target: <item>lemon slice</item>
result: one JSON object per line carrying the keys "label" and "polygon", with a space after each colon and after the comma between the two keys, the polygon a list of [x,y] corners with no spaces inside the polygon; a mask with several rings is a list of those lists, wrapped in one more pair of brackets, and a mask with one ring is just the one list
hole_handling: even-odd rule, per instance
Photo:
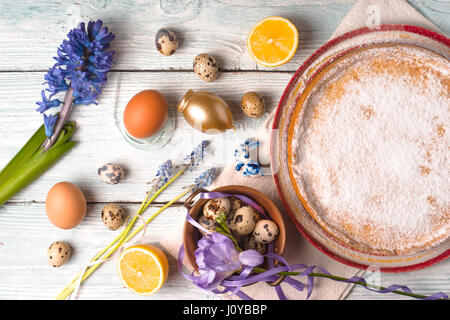
{"label": "lemon slice", "polygon": [[269,67],[275,67],[287,63],[294,55],[298,46],[298,32],[295,26],[288,20],[284,18],[276,16],[271,16],[259,21],[251,30],[247,40],[248,49],[253,59],[259,64]]}
{"label": "lemon slice", "polygon": [[122,252],[118,260],[118,268],[119,276],[123,284],[133,292],[139,295],[149,295],[154,293],[160,289],[167,278],[169,269],[167,257],[160,249],[151,245],[141,245],[143,244],[129,247]]}

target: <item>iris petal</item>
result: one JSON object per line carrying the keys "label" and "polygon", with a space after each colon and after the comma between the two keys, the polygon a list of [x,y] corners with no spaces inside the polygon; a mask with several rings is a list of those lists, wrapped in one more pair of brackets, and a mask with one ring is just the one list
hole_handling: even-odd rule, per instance
{"label": "iris petal", "polygon": [[242,264],[245,265],[249,266],[254,267],[258,266],[262,264],[264,260],[264,258],[260,253],[255,250],[251,249],[247,250],[246,250],[239,253],[239,259]]}

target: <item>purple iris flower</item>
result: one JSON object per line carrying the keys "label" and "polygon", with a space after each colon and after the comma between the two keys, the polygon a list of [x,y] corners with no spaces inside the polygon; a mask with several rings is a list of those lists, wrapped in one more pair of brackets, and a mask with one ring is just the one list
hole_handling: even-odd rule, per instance
{"label": "purple iris flower", "polygon": [[[70,86],[73,91],[73,103],[88,105],[94,103],[101,92],[101,87],[106,83],[107,79],[106,75],[110,70],[112,66],[114,51],[107,51],[111,42],[115,36],[104,26],[101,20],[94,21],[90,21],[87,25],[82,22],[75,28],[69,31],[67,35],[67,39],[63,40],[57,51],[56,62],[49,70],[45,76],[45,82],[48,86],[47,91],[50,92],[50,98],[57,93],[68,90]],[[43,96],[43,101],[36,103],[41,107],[37,110],[42,113],[47,109],[56,105],[56,100],[50,101]],[[47,133],[53,132],[53,128],[47,127],[51,125],[54,126],[56,122],[48,120],[45,124]]]}
{"label": "purple iris flower", "polygon": [[199,240],[197,249],[195,253],[199,276],[194,280],[195,284],[201,288],[208,290],[212,290],[218,287],[222,281],[245,266],[255,267],[263,263],[264,257],[259,253],[252,249],[239,252],[234,245],[230,238],[217,232],[205,236]]}

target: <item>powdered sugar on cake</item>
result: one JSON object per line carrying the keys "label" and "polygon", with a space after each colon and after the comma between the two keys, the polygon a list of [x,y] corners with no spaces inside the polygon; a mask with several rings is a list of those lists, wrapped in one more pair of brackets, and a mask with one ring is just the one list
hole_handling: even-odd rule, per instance
{"label": "powdered sugar on cake", "polygon": [[329,231],[345,241],[376,252],[403,253],[424,249],[446,239],[450,232],[450,165],[448,157],[450,148],[449,122],[450,94],[449,62],[444,58],[413,47],[392,46],[365,50],[344,61],[346,66],[338,64],[328,72],[315,87],[304,102],[302,115],[295,125],[293,145],[293,173],[300,190],[310,205],[316,220]]}

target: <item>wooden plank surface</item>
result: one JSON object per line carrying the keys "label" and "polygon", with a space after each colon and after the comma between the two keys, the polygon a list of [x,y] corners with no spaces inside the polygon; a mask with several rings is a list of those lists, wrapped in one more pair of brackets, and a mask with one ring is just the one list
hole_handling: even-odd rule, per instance
{"label": "wooden plank surface", "polygon": [[[78,127],[72,140],[79,142],[75,148],[68,153],[66,157],[42,176],[36,183],[46,188],[31,186],[12,199],[13,202],[34,200],[40,202],[44,201],[49,187],[62,178],[78,184],[86,194],[89,202],[103,201],[140,202],[145,191],[146,182],[153,178],[158,165],[170,157],[175,163],[179,161],[204,139],[211,140],[211,152],[206,159],[209,166],[220,167],[234,160],[234,149],[247,138],[252,137],[265,118],[276,106],[285,86],[291,77],[290,73],[279,72],[272,73],[268,76],[263,72],[253,72],[223,73],[217,81],[211,84],[207,84],[198,80],[192,72],[145,72],[141,73],[121,72],[113,72],[104,90],[97,106],[77,106],[71,116],[76,122]],[[148,152],[133,148],[123,138],[115,122],[119,123],[126,104],[135,93],[148,88],[153,88],[163,93],[167,99],[177,127],[170,142],[160,150]],[[36,109],[35,101],[39,98],[43,72],[13,72],[0,74],[0,100],[9,99],[10,93],[27,83],[21,90],[20,96],[14,99],[14,108],[0,108],[0,136],[8,136],[2,143],[0,167],[4,166],[9,160],[28,139],[41,122],[41,116],[32,110]],[[176,109],[177,104],[189,87],[198,90],[208,90],[222,96],[230,104],[237,129],[228,131],[223,135],[207,135],[193,130]],[[255,90],[263,96],[268,110],[262,119],[252,119],[244,115],[240,108],[240,98],[246,91]],[[123,164],[127,172],[124,183],[112,186],[104,184],[96,175],[97,167],[107,162],[115,162]],[[206,167],[202,167],[190,174],[183,175],[174,185],[161,196],[160,200],[170,200],[182,186],[191,184],[193,180]]]}
{"label": "wooden plank surface", "polygon": [[[73,1],[63,1],[3,0],[0,4],[0,70],[46,70],[53,62],[57,47],[68,31],[80,21],[101,18],[117,37],[114,43],[114,49],[119,53],[114,65],[114,70],[191,70],[193,58],[199,53],[208,52],[217,58],[220,68],[224,70],[270,70],[256,64],[249,56],[246,46],[246,38],[251,27],[263,17],[278,15],[288,18],[298,27],[300,40],[299,49],[291,61],[276,70],[296,71],[306,57],[327,41],[337,26],[356,1],[349,0],[246,1],[202,1],[198,0],[186,1],[177,0],[167,1],[95,0]],[[450,30],[450,3],[446,1],[413,0],[409,2],[444,31]],[[154,36],[159,27],[171,27],[180,38],[180,48],[175,56],[161,57],[154,47]]]}
{"label": "wooden plank surface", "polygon": [[[14,203],[0,208],[0,242],[4,242],[0,249],[0,258],[2,262],[0,269],[0,299],[53,299],[95,254],[117,235],[117,231],[111,231],[105,228],[101,220],[100,213],[102,208],[106,203],[89,203],[87,216],[79,226],[70,230],[62,230],[54,227],[48,220],[45,213],[45,203]],[[388,286],[394,284],[408,285],[415,293],[430,294],[440,291],[449,293],[450,265],[447,261],[423,270],[400,274],[381,274],[379,278],[372,277],[372,283]],[[78,298],[83,299],[149,299],[133,295],[121,283],[117,275],[115,255],[112,261],[108,261],[95,272],[81,288]],[[168,281],[161,291],[149,298],[152,299],[219,299],[215,296],[204,292],[185,280],[178,271],[175,258],[169,255],[170,271]],[[176,230],[180,230],[186,213],[183,206],[177,205],[166,210],[150,224],[142,242],[158,245],[161,239],[167,239]],[[58,240],[67,241],[73,249],[73,257],[63,266],[56,269],[47,264],[45,252],[49,244]],[[407,299],[396,294],[375,294],[361,287],[355,287],[347,298],[352,299]],[[138,209],[138,204],[121,203],[128,215],[132,214]],[[161,206],[155,204],[143,216],[148,217]]]}
{"label": "wooden plank surface", "polygon": [[[101,220],[100,213],[105,203],[94,203],[88,205],[88,214],[79,226],[70,230],[63,230],[56,228],[48,221],[45,211],[45,204],[41,203],[25,204],[13,204],[0,207],[0,223],[2,227],[0,238],[4,245],[0,247],[0,256],[2,263],[0,267],[0,299],[54,299],[64,287],[68,284],[93,256],[113,239],[121,231],[112,231],[105,228]],[[86,285],[82,287],[79,293],[79,299],[144,299],[131,293],[122,284],[117,274],[116,260],[117,256],[113,256],[113,260],[107,262],[96,271],[87,281]],[[170,270],[167,285],[150,299],[211,299],[215,297],[198,289],[182,277],[177,268],[176,259],[169,255]],[[154,220],[148,228],[142,242],[149,243],[159,246],[159,241],[172,232],[174,227],[180,227],[185,217],[184,207],[177,206],[166,211]],[[73,251],[71,258],[65,265],[57,269],[50,266],[46,260],[46,250],[50,243],[59,240],[66,241],[71,247]],[[138,209],[139,205],[121,203],[128,215],[133,214]],[[156,210],[160,206],[153,206],[149,211],[149,215]]]}
{"label": "wooden plank surface", "polygon": [[[0,127],[0,168],[5,165],[41,123],[41,117],[34,110],[42,88],[43,76],[53,60],[57,47],[69,30],[82,20],[101,18],[117,37],[113,44],[117,54],[115,63],[98,105],[76,107],[71,116],[78,126],[74,139],[79,144],[39,179],[0,208],[0,283],[0,299],[52,299],[96,252],[116,234],[106,229],[99,218],[99,212],[106,203],[115,202],[124,206],[129,213],[134,213],[146,190],[145,183],[152,178],[158,165],[168,158],[178,161],[203,139],[211,139],[213,148],[207,158],[208,166],[221,167],[233,160],[233,149],[246,138],[251,137],[277,103],[290,78],[305,59],[329,38],[333,31],[355,2],[350,0],[226,1],[173,0],[169,1],[94,0],[64,1],[5,0],[0,2]],[[149,88],[161,91],[167,99],[177,126],[170,143],[161,150],[149,152],[134,149],[124,141],[117,126],[126,103],[136,92]],[[252,25],[262,18],[271,15],[282,15],[292,20],[300,32],[299,49],[290,63],[274,69],[259,66],[249,57],[246,46],[246,37]],[[220,136],[208,136],[193,130],[175,110],[177,104],[188,89],[211,91],[221,96],[230,104],[237,129]],[[88,215],[81,225],[71,230],[59,230],[50,224],[45,214],[45,198],[50,186],[61,180],[71,181],[80,186],[88,200]],[[379,280],[382,285],[403,284],[420,293],[429,294],[439,291],[450,293],[450,260],[424,270],[401,274],[383,274]],[[112,261],[99,269],[80,292],[80,299],[143,299],[132,294],[120,284]],[[158,294],[145,299],[214,299],[218,298],[194,287],[178,273],[175,259],[171,257],[169,281]],[[178,203],[152,222],[144,241],[155,244],[181,226],[186,211]],[[411,4],[447,34],[450,30],[450,1],[426,0],[410,0]],[[218,80],[209,84],[200,81],[192,72],[192,60],[199,52],[208,52],[218,59],[221,72]],[[169,27],[175,30],[180,39],[180,50],[172,57],[163,57],[154,49],[154,35],[159,27]],[[242,94],[250,90],[259,92],[263,96],[268,110],[263,119],[253,120],[243,114],[238,105]],[[75,252],[67,264],[57,269],[47,266],[45,250],[54,240],[68,240]],[[127,169],[124,182],[114,186],[103,184],[96,175],[96,168],[104,162],[119,162]],[[184,175],[156,200],[150,211],[156,210],[163,202],[172,198],[199,173],[199,169]],[[399,299],[397,295],[379,295],[356,286],[347,299]]]}

